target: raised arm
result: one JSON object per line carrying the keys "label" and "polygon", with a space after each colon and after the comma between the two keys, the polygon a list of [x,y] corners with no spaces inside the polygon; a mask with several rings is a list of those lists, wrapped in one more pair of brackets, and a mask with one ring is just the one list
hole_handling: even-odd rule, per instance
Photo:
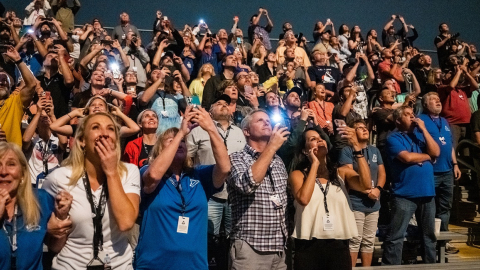
{"label": "raised arm", "polygon": [[4,55],[5,59],[10,61],[16,64],[25,83],[23,87],[20,91],[21,98],[24,108],[29,106],[35,92],[36,80],[28,66],[23,62],[18,52],[13,46],[9,45],[6,52],[2,54]]}
{"label": "raised arm", "polygon": [[142,176],[143,184],[143,191],[147,194],[152,193],[156,188],[162,179],[172,163],[178,148],[184,137],[189,134],[192,126],[190,122],[195,114],[193,111],[192,113],[190,105],[186,110],[184,118],[182,122],[181,127],[179,131],[173,139],[168,146],[163,149],[162,153],[153,160],[146,171]]}
{"label": "raised arm", "polygon": [[219,188],[224,185],[226,179],[230,171],[231,166],[229,156],[223,140],[220,135],[215,125],[208,112],[203,108],[193,109],[193,112],[197,114],[192,118],[191,122],[200,124],[198,125],[207,132],[210,138],[211,146],[216,163],[213,170],[213,176],[212,174],[213,183],[216,188]]}
{"label": "raised arm", "polygon": [[158,80],[151,85],[144,91],[142,95],[138,100],[140,104],[140,105],[145,106],[150,100],[163,82],[165,77],[165,73],[163,71],[159,71],[161,72],[160,77]]}
{"label": "raised arm", "polygon": [[136,134],[140,131],[140,128],[136,122],[129,117],[124,114],[119,107],[115,106],[114,105],[112,112],[112,114],[118,117],[123,121],[125,125],[122,125],[121,129],[120,130],[120,136],[124,138],[127,137],[132,136]]}
{"label": "raised arm", "polygon": [[418,128],[423,134],[425,138],[426,146],[426,152],[432,159],[432,160],[437,158],[440,154],[440,148],[436,141],[434,140],[426,128],[424,123],[422,119],[416,118],[414,121],[416,124]]}
{"label": "raised arm", "polygon": [[390,19],[386,24],[383,29],[383,30],[388,31],[393,24],[396,18],[396,15],[392,15]]}

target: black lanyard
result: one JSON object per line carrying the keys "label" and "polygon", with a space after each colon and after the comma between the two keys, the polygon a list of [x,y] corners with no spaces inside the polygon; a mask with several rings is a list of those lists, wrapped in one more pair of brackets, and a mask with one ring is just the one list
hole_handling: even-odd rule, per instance
{"label": "black lanyard", "polygon": [[225,136],[222,135],[223,129],[218,131],[220,132],[219,133],[222,138],[224,142],[224,144],[227,148],[228,150],[227,143],[227,139],[229,135],[231,127],[230,125],[227,129],[226,134]]}
{"label": "black lanyard", "polygon": [[160,91],[159,95],[162,100],[163,106],[163,110],[166,111],[165,102],[166,94],[164,91],[163,94],[163,98],[161,94],[160,96],[160,93],[163,93],[161,92]]}
{"label": "black lanyard", "polygon": [[324,195],[324,205],[325,211],[328,217],[329,215],[329,213],[327,201],[327,195],[329,190],[330,182],[331,181],[327,181],[327,183],[325,189],[324,189],[322,184],[321,184],[319,179],[317,177],[316,182]]}
{"label": "black lanyard", "polygon": [[267,173],[269,177],[271,184],[274,195],[275,193],[275,187],[273,178],[271,173],[270,168],[267,170]]}
{"label": "black lanyard", "polygon": [[142,144],[147,155],[147,158],[149,156],[149,152],[147,147],[145,143],[144,143],[142,139]]}
{"label": "black lanyard", "polygon": [[16,262],[17,239],[17,220],[18,208],[17,204],[15,204],[14,213],[14,215],[12,219],[13,227],[12,233],[10,237],[5,226],[5,224],[3,224],[3,229],[9,240],[11,249],[11,259],[10,268],[11,270],[15,270],[17,269]]}
{"label": "black lanyard", "polygon": [[84,173],[83,182],[85,187],[86,195],[91,207],[92,217],[94,228],[94,238],[93,240],[94,256],[93,260],[98,259],[99,250],[103,250],[103,241],[102,220],[105,210],[108,199],[108,191],[107,182],[102,183],[102,190],[98,204],[99,205],[95,205],[91,188],[87,173]]}
{"label": "black lanyard", "polygon": [[183,217],[186,211],[186,202],[184,197],[182,193],[183,189],[181,185],[181,178],[180,176],[180,181],[177,182],[176,189],[180,195],[182,203],[181,209],[182,215]]}

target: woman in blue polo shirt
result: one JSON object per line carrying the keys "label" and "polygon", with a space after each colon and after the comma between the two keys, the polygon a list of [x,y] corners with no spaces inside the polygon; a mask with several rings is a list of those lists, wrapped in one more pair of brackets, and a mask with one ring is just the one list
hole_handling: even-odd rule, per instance
{"label": "woman in blue polo shirt", "polygon": [[[136,250],[135,269],[208,269],[207,258],[207,216],[208,210],[207,201],[210,196],[221,189],[230,170],[230,162],[226,148],[208,112],[204,108],[194,109],[189,106],[186,110],[180,129],[170,128],[163,133],[155,145],[150,160],[150,164],[142,168],[143,192],[141,207],[143,217],[138,244]],[[209,134],[215,159],[216,165],[193,167],[191,158],[187,156],[187,148],[185,142],[185,137],[197,124]]]}
{"label": "woman in blue polo shirt", "polygon": [[[62,194],[58,198],[62,206],[54,208],[54,198],[43,190],[33,190],[31,184],[28,163],[19,147],[11,143],[0,142],[0,223],[2,227],[0,234],[0,269],[43,269],[42,265],[43,245],[47,231],[47,223],[51,222],[57,225],[59,220],[64,220],[68,218],[68,212],[72,201],[70,194]],[[49,248],[55,249],[56,242],[64,240],[70,227],[66,226],[58,230],[64,237],[48,239]],[[57,209],[56,213],[52,216],[53,208]],[[69,224],[69,221],[62,224]]]}

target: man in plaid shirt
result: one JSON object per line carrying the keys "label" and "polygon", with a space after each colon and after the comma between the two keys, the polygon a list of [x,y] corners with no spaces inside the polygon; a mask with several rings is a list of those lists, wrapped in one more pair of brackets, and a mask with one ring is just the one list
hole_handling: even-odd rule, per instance
{"label": "man in plaid shirt", "polygon": [[246,116],[241,126],[248,143],[243,150],[230,155],[232,168],[227,187],[232,210],[232,224],[230,258],[231,269],[286,269],[285,258],[285,246],[288,235],[286,225],[287,187],[287,181],[288,175],[284,164],[276,152],[288,138],[289,133],[286,127],[281,128],[277,125],[272,129],[271,123],[267,113],[262,110],[257,110]]}

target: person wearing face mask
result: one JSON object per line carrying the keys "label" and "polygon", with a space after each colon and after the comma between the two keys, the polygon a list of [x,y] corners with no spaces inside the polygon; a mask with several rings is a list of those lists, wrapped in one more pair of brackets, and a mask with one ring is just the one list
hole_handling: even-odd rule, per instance
{"label": "person wearing face mask", "polygon": [[52,269],[85,269],[91,266],[104,265],[109,262],[112,269],[131,269],[133,254],[132,249],[128,242],[128,231],[134,226],[138,213],[140,198],[140,175],[136,165],[120,162],[121,155],[119,129],[112,115],[102,112],[87,116],[79,125],[70,155],[59,168],[48,175],[42,187],[52,196],[56,196],[63,190],[68,190],[73,197],[73,202],[69,214],[73,223],[73,229],[63,243],[63,247],[57,250],[58,254],[53,260]]}
{"label": "person wearing face mask", "polygon": [[51,123],[57,121],[53,112],[53,101],[42,96],[36,104],[37,112],[24,132],[22,140],[23,140],[22,149],[28,161],[31,178],[31,183],[37,188],[41,188],[43,181],[48,174],[60,165],[63,160],[63,154],[67,146],[67,137],[61,135],[53,134],[49,127]]}
{"label": "person wearing face mask", "polygon": [[[92,114],[101,113],[108,113],[113,116],[117,117],[124,122],[124,125],[120,127],[119,133],[121,138],[131,136],[139,132],[140,129],[136,123],[122,112],[118,107],[108,104],[106,100],[102,97],[97,95],[93,97],[89,100],[84,108],[78,108],[74,109],[70,112],[54,121],[50,125],[50,129],[58,134],[66,136],[71,136],[76,133],[78,126],[79,119]],[[68,124],[73,123],[75,124]]]}
{"label": "person wearing face mask", "polygon": [[64,191],[53,197],[43,190],[33,189],[31,183],[27,160],[18,146],[12,143],[0,142],[0,221],[3,227],[0,231],[0,269],[42,269],[43,251],[44,241],[50,250],[58,252],[63,242],[71,229],[72,222],[69,218],[69,211],[72,201],[71,195]]}
{"label": "person wearing face mask", "polygon": [[[143,183],[143,192],[142,205],[143,217],[138,244],[136,249],[134,267],[138,269],[196,269],[208,270],[207,249],[208,199],[214,194],[221,190],[230,171],[230,162],[225,144],[209,114],[205,109],[187,106],[180,129],[176,128],[167,129],[156,142],[148,166],[144,166],[141,170]],[[187,153],[185,138],[197,124],[202,129],[207,132],[210,139],[215,165],[205,165],[194,167],[191,157]],[[157,238],[151,236],[161,234]]]}

